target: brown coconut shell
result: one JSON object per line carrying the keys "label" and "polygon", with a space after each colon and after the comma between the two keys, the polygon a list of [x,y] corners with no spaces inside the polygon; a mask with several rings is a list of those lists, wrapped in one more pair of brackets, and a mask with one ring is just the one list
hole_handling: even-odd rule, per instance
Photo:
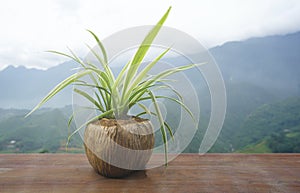
{"label": "brown coconut shell", "polygon": [[84,145],[87,157],[90,163],[96,172],[107,177],[117,178],[124,177],[137,170],[142,170],[144,169],[152,154],[152,150],[154,146],[154,137],[152,124],[149,120],[136,117],[132,117],[126,120],[109,119],[105,118],[89,123],[85,129],[84,138]]}

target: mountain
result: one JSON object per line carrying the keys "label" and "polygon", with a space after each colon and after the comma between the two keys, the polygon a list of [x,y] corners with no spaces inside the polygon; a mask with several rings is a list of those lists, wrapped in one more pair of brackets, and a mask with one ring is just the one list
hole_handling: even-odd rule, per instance
{"label": "mountain", "polygon": [[282,96],[293,95],[300,95],[300,78],[299,74],[300,70],[300,32],[292,34],[249,39],[241,42],[228,42],[221,46],[215,47],[210,50],[215,59],[219,65],[225,80],[230,83],[233,82],[243,83],[244,82],[252,84],[268,90],[272,90],[274,94]]}
{"label": "mountain", "polygon": [[300,54],[300,32],[293,34],[258,38],[254,38],[240,42],[228,42],[221,46],[210,49],[221,70],[225,81],[227,93],[227,109],[225,121],[217,142],[211,150],[211,152],[232,152],[242,147],[236,145],[238,140],[241,140],[236,136],[241,132],[243,133],[242,127],[248,116],[259,107],[264,104],[268,104],[285,99],[289,97],[300,96]]}
{"label": "mountain", "polygon": [[[18,67],[9,66],[0,72],[0,108],[19,108],[17,109],[25,108],[30,109],[35,105],[58,83],[73,73],[75,72],[70,70],[78,66],[74,62],[70,61],[61,64],[55,67],[50,68],[46,70],[28,69],[22,66]],[[71,104],[72,97],[71,96],[71,88],[67,88],[69,89],[64,92],[60,93],[51,101],[46,105],[53,107],[62,107],[67,104]]]}
{"label": "mountain", "polygon": [[[292,34],[259,38],[253,38],[245,41],[237,42],[228,42],[221,46],[215,47],[209,50],[218,64],[225,79],[226,85],[237,84],[241,84],[245,83],[265,89],[272,92],[272,94],[284,97],[292,95],[300,95],[300,76],[298,76],[300,69],[299,60],[300,62],[300,32]],[[78,67],[72,60],[46,70],[28,69],[24,67],[16,67],[9,66],[0,72],[0,88],[2,92],[0,94],[0,108],[31,108],[59,82],[74,72],[71,69]],[[71,87],[64,91],[56,96],[55,99],[47,104],[50,107],[61,107],[71,103]],[[181,60],[169,58],[165,60],[176,63]]]}

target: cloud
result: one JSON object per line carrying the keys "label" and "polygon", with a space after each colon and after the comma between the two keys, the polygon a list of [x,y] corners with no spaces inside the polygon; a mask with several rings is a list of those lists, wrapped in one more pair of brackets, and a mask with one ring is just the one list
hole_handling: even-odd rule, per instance
{"label": "cloud", "polygon": [[0,32],[0,69],[7,65],[23,65],[29,67],[47,68],[56,65],[65,59],[58,56],[43,52],[50,49],[67,52],[66,45],[75,50],[79,55],[84,56],[88,50],[83,44],[86,43],[93,45],[93,40],[84,29],[90,29],[97,33],[100,38],[104,38],[117,31],[133,26],[154,24],[161,16],[165,12],[169,5],[173,6],[172,11],[165,25],[176,28],[189,34],[195,37],[207,47],[218,45],[227,41],[240,40],[255,36],[261,36],[290,33],[300,30],[300,1],[296,0],[245,0],[241,1],[237,0],[206,0],[200,1],[196,0],[186,1],[175,0],[163,1],[156,0],[148,1],[130,0],[132,1],[78,0],[28,0],[24,1],[14,0],[6,1],[2,2],[0,9],[0,22],[2,26]]}

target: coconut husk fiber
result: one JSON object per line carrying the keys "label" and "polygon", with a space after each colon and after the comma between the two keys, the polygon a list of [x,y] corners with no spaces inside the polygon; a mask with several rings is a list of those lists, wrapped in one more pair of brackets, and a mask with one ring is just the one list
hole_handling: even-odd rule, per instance
{"label": "coconut husk fiber", "polygon": [[152,154],[152,150],[154,146],[154,141],[153,126],[149,120],[136,117],[132,117],[125,120],[108,119],[106,118],[89,123],[85,129],[84,138],[84,145],[87,157],[94,170],[100,174],[107,177],[116,178],[124,177],[135,171],[144,169]]}

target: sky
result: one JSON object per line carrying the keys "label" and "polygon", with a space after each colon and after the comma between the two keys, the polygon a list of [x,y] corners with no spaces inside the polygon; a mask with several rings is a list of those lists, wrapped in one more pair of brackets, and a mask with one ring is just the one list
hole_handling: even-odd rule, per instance
{"label": "sky", "polygon": [[9,65],[45,69],[63,63],[67,59],[44,51],[49,50],[54,50],[66,52],[68,46],[79,55],[83,57],[89,52],[84,43],[94,46],[94,41],[85,29],[90,29],[103,39],[115,32],[131,27],[143,25],[154,25],[171,5],[173,7],[165,25],[185,32],[194,37],[207,48],[223,44],[225,42],[243,40],[253,37],[286,34],[300,31],[300,0],[294,0],[177,0],[153,0],[149,1],[135,0],[119,1],[109,0],[27,0],[0,0],[0,70]]}

